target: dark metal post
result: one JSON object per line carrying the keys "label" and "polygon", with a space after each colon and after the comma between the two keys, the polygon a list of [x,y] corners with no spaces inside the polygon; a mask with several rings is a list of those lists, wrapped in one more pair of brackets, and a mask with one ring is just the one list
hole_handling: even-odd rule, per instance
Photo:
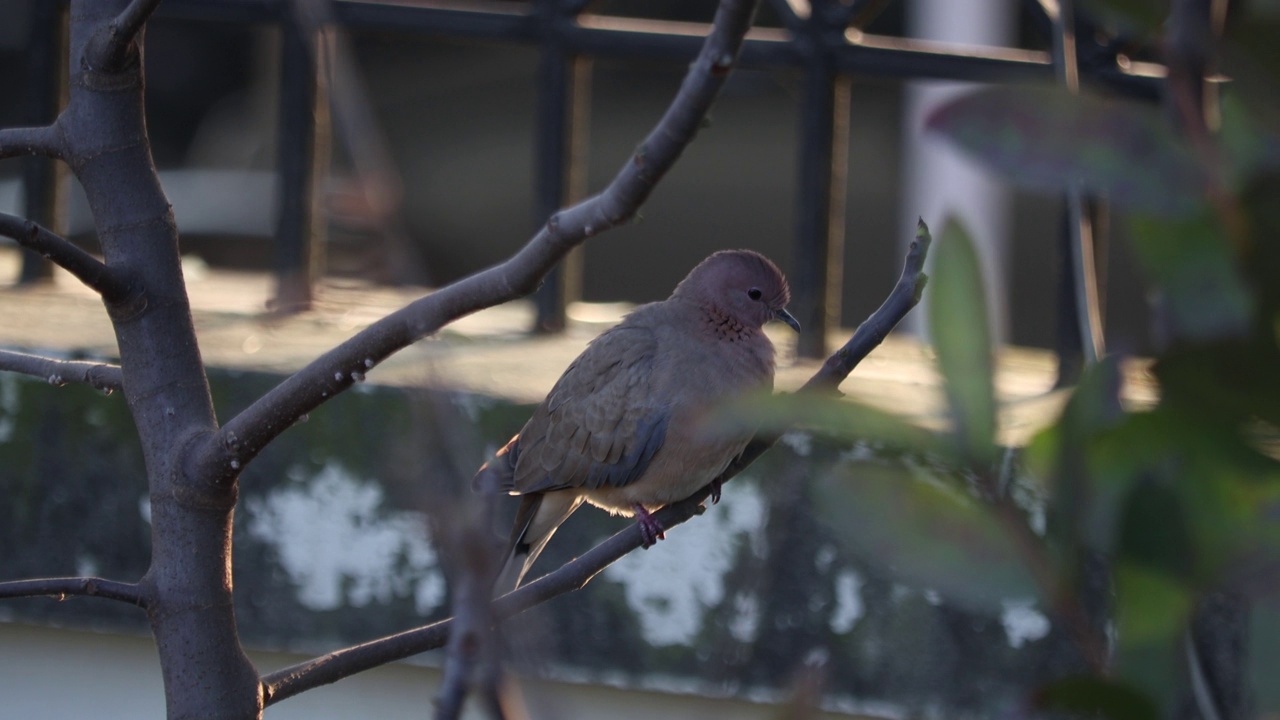
{"label": "dark metal post", "polygon": [[[27,105],[26,120],[29,125],[42,125],[53,121],[63,104],[64,70],[67,51],[64,3],[51,0],[43,0],[32,5],[30,43],[27,50]],[[58,232],[64,232],[65,193],[61,191],[59,178],[66,173],[59,163],[44,157],[28,156],[22,162],[22,176],[25,200],[25,217]],[[38,254],[24,248],[19,283],[24,284],[50,278],[53,266]]]}
{"label": "dark metal post", "polygon": [[[535,164],[535,224],[545,223],[552,213],[583,196],[585,176],[586,116],[589,108],[590,60],[568,53],[560,38],[560,28],[571,21],[582,3],[562,0],[539,0],[538,6],[543,32],[538,77],[537,133]],[[566,322],[565,305],[580,296],[582,265],[580,246],[550,273],[534,297],[536,309],[535,332],[557,332],[564,329]]]}
{"label": "dark metal post", "polygon": [[286,11],[280,21],[281,52],[278,161],[277,170],[278,193],[277,244],[275,267],[277,275],[276,311],[291,312],[309,308],[320,255],[316,249],[322,239],[323,231],[316,219],[315,207],[318,79],[317,66],[307,40],[292,13]]}
{"label": "dark metal post", "polygon": [[[1070,275],[1071,304],[1060,309],[1060,314],[1075,322],[1059,323],[1060,332],[1074,323],[1079,339],[1073,343],[1059,334],[1059,385],[1070,382],[1079,362],[1075,354],[1079,353],[1085,365],[1095,363],[1105,352],[1101,300],[1095,251],[1104,244],[1096,242],[1091,201],[1080,187],[1071,187],[1065,194],[1066,218],[1066,240],[1069,252],[1062,282],[1067,283],[1066,273]],[[1052,58],[1059,83],[1073,94],[1079,92],[1079,70],[1077,58],[1077,39],[1072,0],[1059,0],[1056,17],[1052,17],[1054,28]]]}
{"label": "dark metal post", "polygon": [[804,80],[804,96],[800,119],[801,139],[798,186],[796,255],[791,275],[793,312],[803,325],[797,351],[802,357],[819,358],[826,355],[826,331],[838,322],[845,218],[844,199],[847,175],[847,142],[850,106],[850,80],[836,73],[833,62],[822,53],[816,51],[808,59]]}

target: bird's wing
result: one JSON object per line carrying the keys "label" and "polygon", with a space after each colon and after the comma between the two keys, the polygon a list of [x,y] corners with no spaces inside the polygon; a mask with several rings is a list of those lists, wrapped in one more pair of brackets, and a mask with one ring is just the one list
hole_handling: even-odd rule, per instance
{"label": "bird's wing", "polygon": [[599,337],[568,368],[522,430],[511,451],[515,454],[512,490],[520,494],[570,488],[594,488],[626,485],[641,476],[664,441],[671,409],[653,393],[655,365],[658,361],[658,343],[651,328],[622,324]]}

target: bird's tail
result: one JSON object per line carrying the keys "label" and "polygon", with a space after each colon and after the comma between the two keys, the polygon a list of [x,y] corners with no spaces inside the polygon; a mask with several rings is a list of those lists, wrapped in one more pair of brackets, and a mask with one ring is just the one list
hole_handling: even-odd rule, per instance
{"label": "bird's tail", "polygon": [[494,597],[500,596],[515,589],[519,586],[555,531],[583,502],[583,498],[569,491],[555,491],[547,493],[535,493],[522,496],[511,534],[505,563],[495,582]]}

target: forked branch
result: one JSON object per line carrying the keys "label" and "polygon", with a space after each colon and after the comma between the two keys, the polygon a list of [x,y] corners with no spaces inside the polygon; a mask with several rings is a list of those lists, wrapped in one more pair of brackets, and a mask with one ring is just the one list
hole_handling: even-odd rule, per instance
{"label": "forked branch", "polygon": [[115,72],[123,68],[136,54],[134,40],[162,0],[133,0],[119,14],[96,32],[90,40],[85,52],[90,67],[100,72]]}
{"label": "forked branch", "polygon": [[71,383],[86,384],[107,393],[122,390],[122,372],[119,366],[88,361],[64,360],[5,350],[0,350],[0,370],[15,372],[42,378],[52,385],[61,386]]}
{"label": "forked branch", "polygon": [[108,304],[123,302],[131,294],[131,286],[123,277],[99,260],[62,237],[32,221],[0,212],[0,235],[10,237],[26,248],[38,253],[69,272],[86,285],[100,294]]}
{"label": "forked branch", "polygon": [[547,274],[576,244],[630,219],[694,137],[731,69],[755,11],[755,0],[721,0],[711,31],[667,112],[605,190],[575,206],[558,211],[524,247],[506,261],[439,290],[388,315],[295,373],[230,421],[192,456],[186,471],[213,482],[232,482],[241,468],[278,435],[316,407],[349,387],[385,358],[460,317],[531,293]]}
{"label": "forked branch", "polygon": [[[266,675],[262,677],[264,705],[270,705],[302,692],[378,666],[443,646],[448,640],[453,620],[446,620],[348,648]],[[900,278],[886,300],[853,334],[847,344],[831,356],[800,392],[833,392],[849,374],[919,302],[927,277],[922,270],[932,238],[921,220]],[[643,539],[638,524],[632,524],[558,569],[492,602],[491,610],[495,622],[510,617],[553,598],[580,589],[606,567],[642,545]],[[711,490],[710,484],[685,500],[664,507],[653,515],[663,528],[670,529],[701,513]],[[737,475],[776,442],[778,436],[761,434],[754,439],[743,454],[716,481],[722,484]]]}
{"label": "forked branch", "polygon": [[148,603],[148,598],[142,586],[131,583],[127,583],[94,577],[56,577],[0,582],[0,599],[49,596],[61,599],[67,596],[79,596],[96,597],[125,602],[145,609]]}

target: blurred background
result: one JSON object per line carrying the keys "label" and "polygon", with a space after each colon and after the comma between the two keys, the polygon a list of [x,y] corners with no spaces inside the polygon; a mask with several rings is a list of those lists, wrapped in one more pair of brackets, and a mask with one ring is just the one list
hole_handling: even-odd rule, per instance
{"label": "blurred background", "polygon": [[[479,42],[431,31],[371,27],[351,26],[338,52],[333,97],[360,104],[321,129],[323,152],[331,160],[318,185],[318,273],[438,286],[502,259],[528,239],[547,214],[537,197],[539,47],[529,42]],[[835,130],[848,172],[829,252],[834,270],[829,320],[856,326],[877,304],[894,281],[917,216],[937,226],[949,212],[965,217],[982,247],[998,331],[1009,343],[1054,347],[1062,229],[1061,199],[1008,190],[921,132],[927,108],[956,91],[955,83],[908,81],[893,68],[848,76],[846,132]],[[282,37],[276,23],[260,21],[262,2],[167,2],[147,31],[147,108],[154,153],[182,228],[183,250],[217,266],[270,268],[276,255],[278,147]],[[707,127],[644,209],[642,220],[587,245],[578,288],[569,287],[570,300],[643,302],[664,297],[689,267],[716,249],[743,246],[761,250],[779,262],[796,284],[801,226],[803,70],[750,68],[734,73]],[[682,77],[683,62],[605,55],[580,75],[576,172],[565,198],[601,189],[661,114]],[[1015,59],[1046,60],[1051,38],[1034,3],[1007,0],[860,3],[866,32],[1027,50]],[[1122,242],[1105,249],[1104,295],[1107,333],[1129,350],[1146,349],[1144,303]],[[0,0],[0,93],[24,98],[32,83],[28,59],[34,1]],[[592,14],[708,22],[715,3],[633,2],[591,3]],[[0,162],[0,210],[20,207],[19,161]],[[68,233],[92,245],[89,219],[72,189]],[[785,23],[774,4],[764,2],[756,26],[780,30]],[[18,102],[0,104],[0,124],[21,124],[28,110]]]}

